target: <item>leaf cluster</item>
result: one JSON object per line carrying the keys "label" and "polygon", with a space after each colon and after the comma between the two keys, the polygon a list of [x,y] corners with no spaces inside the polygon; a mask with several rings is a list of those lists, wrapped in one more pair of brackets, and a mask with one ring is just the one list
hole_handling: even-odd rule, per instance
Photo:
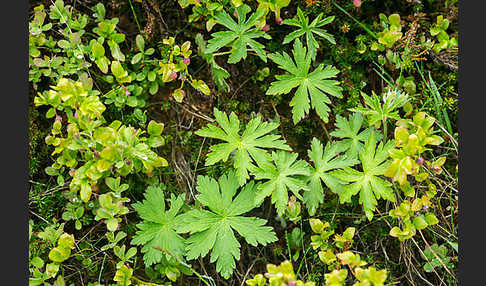
{"label": "leaf cluster", "polygon": [[231,45],[230,55],[228,59],[228,63],[236,63],[247,57],[247,50],[249,46],[265,63],[266,61],[266,54],[264,50],[264,45],[253,39],[261,37],[267,39],[271,39],[270,35],[269,35],[255,27],[259,18],[263,16],[265,12],[263,9],[258,10],[247,19],[245,18],[250,9],[248,5],[241,5],[236,8],[237,22],[224,10],[223,10],[214,16],[215,22],[226,27],[230,31],[221,31],[212,34],[212,38],[208,42],[207,49],[207,53],[213,53],[227,45]]}
{"label": "leaf cluster", "polygon": [[338,98],[342,98],[341,88],[338,81],[333,79],[339,71],[332,66],[328,66],[324,67],[324,64],[320,64],[314,71],[310,71],[312,57],[303,46],[300,40],[296,39],[292,50],[294,61],[286,52],[269,54],[268,57],[287,73],[282,75],[275,75],[276,81],[272,82],[266,94],[271,95],[278,95],[290,93],[292,89],[297,88],[295,94],[290,103],[292,110],[292,116],[294,124],[298,123],[309,111],[311,106],[317,113],[324,122],[328,123],[328,116],[330,109],[328,105],[332,102],[327,95],[330,95]]}
{"label": "leaf cluster", "polygon": [[200,136],[218,139],[226,142],[210,146],[211,151],[207,157],[205,163],[206,166],[212,165],[220,161],[224,162],[228,160],[229,156],[233,153],[233,165],[236,171],[236,176],[240,185],[244,184],[249,178],[249,170],[256,167],[254,162],[261,166],[272,159],[266,149],[270,149],[291,150],[284,140],[280,139],[280,135],[270,134],[279,127],[279,123],[262,122],[262,117],[258,116],[250,120],[243,131],[241,131],[240,122],[236,115],[233,111],[229,117],[224,113],[214,107],[214,116],[219,127],[215,124],[211,124],[195,132]]}
{"label": "leaf cluster", "polygon": [[225,278],[229,278],[236,266],[234,261],[240,259],[240,244],[235,235],[235,231],[252,246],[265,245],[278,239],[270,226],[265,226],[266,220],[253,217],[241,216],[256,207],[253,197],[257,187],[252,181],[245,185],[238,194],[239,182],[235,174],[231,172],[226,175],[222,175],[217,181],[209,177],[199,175],[197,189],[199,193],[196,198],[206,209],[193,209],[181,215],[182,223],[178,225],[177,231],[191,235],[186,242],[187,259],[193,259],[206,256],[211,249],[210,262],[216,262],[216,270]]}

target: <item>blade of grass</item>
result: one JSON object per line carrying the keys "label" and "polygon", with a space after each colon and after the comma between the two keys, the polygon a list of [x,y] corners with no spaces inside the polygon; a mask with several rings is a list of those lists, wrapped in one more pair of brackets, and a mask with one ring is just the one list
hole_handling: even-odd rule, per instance
{"label": "blade of grass", "polygon": [[286,241],[289,257],[290,262],[292,263],[292,256],[289,240],[289,236],[287,232],[288,231],[285,231],[285,235]]}
{"label": "blade of grass", "polygon": [[[377,63],[374,60],[373,63],[381,70],[379,71],[374,68],[373,69],[388,85],[393,86],[395,85],[391,82],[393,82],[393,78]],[[388,78],[387,80],[384,76],[385,74]]]}
{"label": "blade of grass", "polygon": [[[431,89],[433,93],[440,105],[441,107],[443,103],[443,102],[435,82],[431,76],[430,71],[429,73],[429,83],[431,87]],[[442,111],[442,115],[446,126],[448,130],[448,132],[452,134],[452,130],[451,125],[446,108],[443,108]]]}
{"label": "blade of grass", "polygon": [[[419,73],[422,79],[422,80],[427,88],[428,92],[432,95],[432,99],[434,100],[435,115],[438,121],[443,125],[445,125],[443,120],[442,119],[442,114],[439,109],[440,104],[441,105],[439,101],[441,99],[438,99],[430,86],[429,82],[426,80],[422,71],[422,70],[417,63],[415,63],[417,70]],[[430,72],[429,74],[429,80],[430,78]],[[425,104],[421,107],[423,108],[425,105]],[[431,97],[427,98],[430,99],[430,98]]]}
{"label": "blade of grass", "polygon": [[131,10],[135,19],[139,32],[140,33],[142,32],[141,27],[139,23],[138,19],[133,6],[131,0],[129,0],[129,5],[130,3]]}
{"label": "blade of grass", "polygon": [[375,33],[371,31],[368,27],[356,19],[351,15],[344,9],[339,5],[333,1],[332,0],[332,4],[335,6],[344,13],[352,19],[359,25],[369,34],[375,38],[377,41],[378,39],[378,38]]}
{"label": "blade of grass", "polygon": [[434,109],[435,107],[436,116],[441,125],[446,127],[449,134],[453,134],[451,125],[449,117],[446,108],[441,109],[443,102],[442,98],[436,84],[431,75],[429,70],[429,79],[430,80],[426,81],[422,70],[416,62],[417,71],[418,71],[423,81],[427,85],[428,91],[432,96],[435,104]]}

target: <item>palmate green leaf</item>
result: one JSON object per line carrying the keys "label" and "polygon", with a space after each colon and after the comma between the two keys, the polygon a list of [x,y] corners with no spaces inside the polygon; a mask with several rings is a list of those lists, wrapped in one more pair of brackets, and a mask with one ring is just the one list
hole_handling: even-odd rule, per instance
{"label": "palmate green leaf", "polygon": [[244,238],[250,245],[257,246],[258,244],[265,245],[278,239],[270,226],[265,226],[266,220],[254,217],[240,216],[256,207],[253,199],[257,188],[253,181],[245,185],[236,196],[239,186],[239,182],[234,172],[221,176],[218,181],[206,176],[198,176],[198,181],[197,189],[199,193],[196,197],[199,202],[209,210],[195,209],[182,214],[182,222],[178,227],[177,231],[181,233],[189,232],[191,236],[186,240],[187,259],[195,259],[199,257],[205,257],[211,249],[210,262],[216,262],[216,270],[226,279],[230,277],[235,267],[235,259],[240,260],[240,244],[235,235],[235,231]]}
{"label": "palmate green leaf", "polygon": [[282,69],[291,74],[276,75],[277,81],[272,82],[270,87],[265,94],[272,95],[288,94],[294,87],[298,87],[290,103],[292,110],[294,124],[300,121],[309,111],[311,105],[324,122],[328,123],[328,114],[330,110],[328,104],[332,103],[328,96],[331,95],[338,98],[342,98],[341,88],[338,81],[329,79],[336,76],[339,71],[332,66],[325,66],[321,64],[313,71],[309,73],[311,62],[311,55],[307,53],[299,39],[296,39],[294,43],[293,52],[295,63],[286,52],[270,54],[267,56]]}
{"label": "palmate green leaf", "polygon": [[341,143],[345,148],[346,152],[346,156],[353,158],[357,158],[359,153],[364,149],[364,143],[370,135],[371,131],[375,133],[375,138],[377,141],[381,140],[382,136],[381,134],[370,127],[360,132],[362,127],[364,118],[360,113],[354,113],[347,119],[339,115],[336,116],[336,125],[337,129],[331,132],[330,135],[341,139]]}
{"label": "palmate green leaf", "polygon": [[394,141],[389,141],[384,146],[382,141],[376,148],[376,144],[374,132],[371,133],[367,140],[363,151],[359,153],[359,157],[363,171],[358,171],[349,167],[345,167],[342,169],[332,171],[331,174],[341,180],[350,183],[339,189],[333,190],[339,195],[341,203],[350,202],[351,197],[359,193],[359,203],[362,204],[367,218],[371,221],[378,199],[382,198],[393,202],[395,199],[391,183],[377,176],[383,175],[391,162],[392,161],[388,160],[389,155],[388,151],[394,147]]}
{"label": "palmate green leaf", "polygon": [[259,163],[267,162],[271,160],[269,153],[264,149],[269,148],[273,148],[291,151],[291,149],[279,135],[268,134],[279,127],[278,123],[262,122],[261,116],[257,116],[249,121],[244,131],[240,134],[240,122],[235,113],[232,112],[229,117],[224,113],[214,107],[214,115],[220,127],[212,124],[195,132],[196,134],[203,137],[208,137],[222,140],[226,142],[210,146],[211,151],[207,156],[205,164],[207,166],[212,165],[220,161],[226,162],[230,154],[234,152],[234,165],[239,184],[243,185],[249,177],[248,171],[254,165],[253,160]]}
{"label": "palmate green leaf", "polygon": [[253,39],[261,37],[267,39],[271,39],[271,36],[262,31],[258,30],[255,26],[260,18],[264,15],[265,11],[263,9],[259,9],[246,20],[246,15],[248,11],[246,5],[242,5],[236,8],[238,23],[234,21],[230,15],[224,10],[215,15],[214,19],[216,23],[221,24],[230,30],[228,31],[221,31],[212,34],[212,38],[208,41],[207,49],[206,53],[213,53],[225,46],[231,44],[231,51],[228,59],[228,63],[236,63],[247,57],[247,50],[248,46],[255,51],[260,58],[265,62],[267,61],[263,45]]}
{"label": "palmate green leaf", "polygon": [[278,215],[283,215],[289,199],[288,194],[289,189],[298,198],[302,200],[302,196],[299,194],[299,190],[309,191],[306,182],[306,178],[303,176],[307,176],[310,174],[308,162],[297,160],[298,154],[279,150],[276,152],[272,152],[272,156],[273,162],[265,162],[261,164],[256,168],[252,169],[252,173],[257,180],[263,179],[267,181],[258,187],[259,190],[255,197],[255,203],[260,204],[264,198],[271,195],[272,203],[276,206]]}
{"label": "palmate green leaf", "polygon": [[355,158],[340,154],[346,149],[346,144],[341,141],[331,143],[327,143],[324,149],[322,143],[317,138],[313,138],[310,151],[308,149],[308,156],[315,166],[310,168],[309,187],[309,191],[303,193],[304,202],[308,209],[310,215],[314,215],[315,212],[319,204],[323,202],[324,194],[321,181],[331,190],[336,193],[346,183],[330,174],[330,170],[338,169],[355,165],[360,162]]}
{"label": "palmate green leaf", "polygon": [[134,245],[143,245],[142,249],[143,257],[146,267],[161,261],[164,254],[168,260],[171,254],[165,253],[160,249],[166,250],[180,258],[184,255],[184,251],[185,243],[183,238],[175,232],[175,227],[180,224],[180,218],[177,214],[182,206],[184,201],[182,194],[176,198],[173,196],[170,200],[170,209],[166,211],[165,206],[164,194],[161,188],[156,186],[149,186],[144,194],[145,200],[132,204],[133,207],[144,221],[136,225],[139,230],[136,233],[131,242]]}
{"label": "palmate green leaf", "polygon": [[317,49],[319,48],[319,44],[315,38],[314,34],[315,34],[325,39],[334,45],[336,43],[333,35],[329,34],[324,30],[319,27],[321,27],[332,22],[336,16],[330,16],[322,19],[324,13],[320,13],[309,25],[309,18],[304,15],[300,7],[298,7],[296,17],[292,19],[287,19],[283,21],[283,24],[299,27],[299,29],[288,34],[284,39],[283,44],[287,44],[294,40],[303,36],[305,36],[306,44],[312,60],[315,60]]}
{"label": "palmate green leaf", "polygon": [[354,112],[358,112],[366,116],[368,120],[369,125],[375,125],[375,127],[379,128],[382,122],[386,122],[390,118],[397,120],[401,119],[398,113],[397,109],[401,107],[406,104],[409,100],[408,95],[397,90],[392,90],[387,92],[382,95],[381,100],[373,91],[371,97],[362,92],[361,93],[364,99],[365,103],[368,107],[364,107],[350,108],[349,110]]}

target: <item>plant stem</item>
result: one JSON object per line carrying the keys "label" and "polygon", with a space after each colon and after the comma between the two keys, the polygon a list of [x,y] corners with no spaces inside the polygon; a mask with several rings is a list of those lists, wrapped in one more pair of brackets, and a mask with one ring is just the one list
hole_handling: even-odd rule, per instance
{"label": "plant stem", "polygon": [[369,34],[375,38],[377,41],[378,39],[378,38],[374,32],[373,32],[367,27],[359,21],[352,16],[345,10],[339,5],[333,1],[332,4],[335,6],[344,13],[352,19],[359,25]]}
{"label": "plant stem", "polygon": [[384,135],[384,141],[386,141],[387,137],[387,124],[386,119],[383,119]]}
{"label": "plant stem", "polygon": [[232,51],[225,51],[227,52],[213,53],[213,56],[216,56],[228,54]]}
{"label": "plant stem", "polygon": [[131,8],[131,10],[134,16],[139,32],[141,33],[141,28],[137,17],[131,0],[129,0],[129,4]]}
{"label": "plant stem", "polygon": [[131,279],[138,283],[142,285],[151,286],[161,286],[161,284],[157,284],[143,281],[133,276],[132,275]]}
{"label": "plant stem", "polygon": [[189,268],[194,274],[208,286],[210,286],[210,284],[196,271],[188,264],[183,262],[179,257],[173,254],[169,251],[168,250],[157,247],[152,247],[155,249],[159,250],[168,254],[176,259],[180,264],[185,266]]}
{"label": "plant stem", "polygon": [[98,278],[98,284],[100,284],[102,272],[103,272],[105,260],[107,255],[105,252],[105,255],[104,255],[102,263],[100,272]]}

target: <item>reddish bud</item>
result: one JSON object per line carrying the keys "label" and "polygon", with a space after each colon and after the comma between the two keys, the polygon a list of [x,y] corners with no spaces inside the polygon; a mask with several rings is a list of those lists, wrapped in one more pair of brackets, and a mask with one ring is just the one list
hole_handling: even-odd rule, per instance
{"label": "reddish bud", "polygon": [[74,167],[73,169],[72,167],[69,172],[69,175],[72,177],[74,177],[75,171]]}
{"label": "reddish bud", "polygon": [[190,58],[184,58],[183,62],[185,65],[189,65],[190,63]]}
{"label": "reddish bud", "polygon": [[356,7],[360,7],[361,5],[361,0],[353,0],[353,5]]}
{"label": "reddish bud", "polygon": [[438,171],[437,172],[441,170],[441,167],[437,166],[433,166],[430,168],[434,171]]}
{"label": "reddish bud", "polygon": [[277,20],[276,18],[276,23],[277,25],[281,25],[283,21],[281,17],[280,16]]}
{"label": "reddish bud", "polygon": [[287,285],[290,286],[296,286],[297,285],[295,281],[289,281]]}
{"label": "reddish bud", "polygon": [[416,162],[418,165],[422,165],[424,163],[424,159],[422,157],[418,157],[420,158],[417,158]]}
{"label": "reddish bud", "polygon": [[266,32],[270,30],[270,26],[271,25],[267,24],[263,26],[261,30],[265,32]]}
{"label": "reddish bud", "polygon": [[74,118],[78,119],[79,118],[78,115],[77,109],[74,114]]}
{"label": "reddish bud", "polygon": [[125,90],[125,96],[128,96],[132,93],[127,90]]}
{"label": "reddish bud", "polygon": [[100,156],[97,150],[94,151],[94,155],[98,160],[100,157]]}
{"label": "reddish bud", "polygon": [[55,121],[63,122],[62,121],[62,117],[60,117],[60,116],[56,114]]}
{"label": "reddish bud", "polygon": [[170,75],[171,80],[172,79],[176,79],[177,77],[177,72],[173,71],[172,72]]}

